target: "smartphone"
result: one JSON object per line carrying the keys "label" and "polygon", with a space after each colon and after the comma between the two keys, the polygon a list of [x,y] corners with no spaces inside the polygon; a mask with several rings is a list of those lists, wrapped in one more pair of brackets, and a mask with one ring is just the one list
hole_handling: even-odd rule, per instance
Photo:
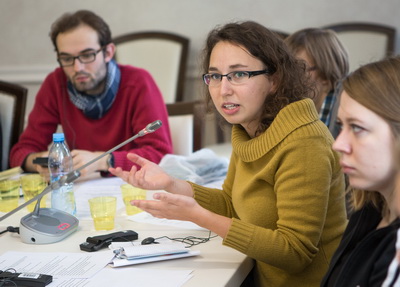
{"label": "smartphone", "polygon": [[48,167],[48,157],[38,157],[34,159],[33,162],[34,164],[38,164],[43,167]]}

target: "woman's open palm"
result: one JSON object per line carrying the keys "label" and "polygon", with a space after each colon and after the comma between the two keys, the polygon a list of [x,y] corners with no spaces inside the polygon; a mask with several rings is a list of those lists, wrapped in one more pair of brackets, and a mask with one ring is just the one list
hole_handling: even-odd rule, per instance
{"label": "woman's open palm", "polygon": [[137,166],[133,166],[130,171],[124,171],[120,168],[110,168],[109,171],[113,174],[121,178],[125,181],[132,185],[143,189],[152,190],[164,190],[168,188],[173,182],[173,178],[163,171],[163,169],[156,164],[137,155],[132,153],[131,153],[126,157],[134,163],[142,167],[138,170]]}

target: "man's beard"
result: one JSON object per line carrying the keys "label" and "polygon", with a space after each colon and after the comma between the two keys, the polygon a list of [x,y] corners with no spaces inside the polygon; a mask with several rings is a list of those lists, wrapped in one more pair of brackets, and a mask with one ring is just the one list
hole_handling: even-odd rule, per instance
{"label": "man's beard", "polygon": [[[81,93],[85,93],[91,95],[97,95],[102,93],[104,89],[106,77],[106,72],[101,78],[101,75],[95,75],[98,76],[96,79],[92,77],[92,75],[88,73],[83,72],[79,72],[74,75],[71,81],[75,89]],[[84,76],[88,78],[88,81],[82,82],[75,81],[75,77],[76,78],[80,76]]]}

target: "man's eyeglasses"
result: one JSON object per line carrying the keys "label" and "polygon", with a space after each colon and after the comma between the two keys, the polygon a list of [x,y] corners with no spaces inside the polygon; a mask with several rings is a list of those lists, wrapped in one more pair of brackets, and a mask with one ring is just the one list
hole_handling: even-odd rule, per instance
{"label": "man's eyeglasses", "polygon": [[57,58],[57,60],[62,67],[65,67],[74,65],[75,61],[75,59],[78,59],[80,63],[85,64],[90,63],[95,61],[96,57],[97,54],[105,48],[103,47],[99,49],[99,50],[91,52],[86,52],[77,56],[62,55]]}
{"label": "man's eyeglasses", "polygon": [[235,71],[228,73],[224,75],[216,73],[208,73],[203,75],[203,80],[206,85],[211,86],[215,86],[219,85],[222,80],[223,77],[225,77],[233,84],[242,84],[246,82],[249,78],[259,75],[265,74],[269,74],[271,72],[267,69],[263,69],[265,70],[253,71]]}

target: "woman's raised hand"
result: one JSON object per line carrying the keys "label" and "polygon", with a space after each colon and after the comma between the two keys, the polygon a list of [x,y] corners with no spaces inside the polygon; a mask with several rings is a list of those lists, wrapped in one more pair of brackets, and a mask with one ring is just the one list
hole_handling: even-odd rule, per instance
{"label": "woman's raised hand", "polygon": [[126,157],[130,160],[141,167],[139,170],[136,166],[133,166],[130,171],[123,171],[120,167],[114,168],[110,168],[109,171],[112,174],[121,178],[128,183],[132,185],[143,189],[152,190],[167,190],[173,183],[174,179],[166,173],[156,164],[133,153],[129,153]]}

